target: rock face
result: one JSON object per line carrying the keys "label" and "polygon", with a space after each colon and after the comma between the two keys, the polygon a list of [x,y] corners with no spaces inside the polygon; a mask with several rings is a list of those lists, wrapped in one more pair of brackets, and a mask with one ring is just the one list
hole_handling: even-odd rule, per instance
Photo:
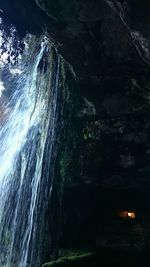
{"label": "rock face", "polygon": [[[86,245],[99,239],[99,228],[102,221],[109,221],[109,214],[114,214],[116,209],[135,209],[139,212],[141,226],[144,218],[147,230],[149,226],[149,215],[148,196],[150,188],[150,142],[149,137],[150,125],[149,118],[150,96],[150,37],[149,28],[150,24],[149,13],[149,1],[130,0],[85,0],[52,1],[44,0],[0,0],[0,7],[4,12],[5,20],[16,25],[21,36],[27,31],[36,34],[45,33],[56,46],[58,51],[72,67],[76,75],[76,82],[72,80],[74,91],[74,107],[73,111],[74,123],[74,136],[79,137],[73,152],[73,159],[70,163],[71,167],[66,175],[66,193],[64,199],[66,222],[64,222],[64,234],[68,228],[80,235],[86,224],[87,229],[81,238],[83,243],[70,242],[70,246],[81,244]],[[91,226],[94,230],[94,219],[98,222],[96,233],[89,233],[89,240],[85,239]],[[70,228],[74,218],[81,221],[82,225],[76,225],[76,229]],[[106,217],[104,211],[96,217],[97,211],[106,205],[107,207]],[[135,228],[140,236],[143,230],[137,221]],[[74,192],[74,200],[68,203],[68,196],[72,196]],[[88,212],[83,212],[85,205]],[[88,226],[87,220],[92,222]],[[110,215],[114,222],[114,216]],[[91,195],[93,200],[89,201]],[[84,205],[80,205],[83,200]],[[73,208],[74,212],[69,211]],[[93,207],[95,207],[93,216]]]}

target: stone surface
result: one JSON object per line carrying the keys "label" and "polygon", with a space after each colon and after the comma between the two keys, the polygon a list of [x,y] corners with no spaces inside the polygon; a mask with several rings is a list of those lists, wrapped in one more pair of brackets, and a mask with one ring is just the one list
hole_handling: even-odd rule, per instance
{"label": "stone surface", "polygon": [[[66,175],[65,185],[66,191],[64,199],[64,239],[68,246],[74,246],[94,244],[99,237],[98,223],[102,227],[103,221],[106,226],[103,239],[105,244],[111,244],[107,238],[116,226],[110,227],[111,221],[118,220],[112,216],[117,208],[134,208],[139,211],[140,221],[136,223],[134,229],[141,235],[142,216],[147,217],[144,228],[149,234],[149,213],[148,198],[150,187],[150,141],[149,137],[150,131],[149,113],[150,103],[150,35],[149,0],[122,1],[118,0],[67,0],[52,1],[44,0],[0,0],[0,7],[4,12],[3,16],[8,23],[12,22],[17,28],[20,35],[24,36],[27,31],[36,34],[45,33],[54,44],[58,51],[72,67],[76,75],[76,81],[72,81],[74,93],[73,100],[73,122],[69,125],[68,136],[68,151],[61,161],[63,168],[62,173]],[[106,216],[99,214],[98,212],[103,206],[107,206]],[[73,240],[71,241],[65,236],[67,228]],[[70,203],[68,197],[74,195],[74,199]],[[71,225],[79,221],[73,229]],[[80,234],[82,238],[76,239]],[[109,223],[107,232],[107,220]],[[83,228],[85,232],[81,235]],[[91,197],[94,199],[92,203]]]}

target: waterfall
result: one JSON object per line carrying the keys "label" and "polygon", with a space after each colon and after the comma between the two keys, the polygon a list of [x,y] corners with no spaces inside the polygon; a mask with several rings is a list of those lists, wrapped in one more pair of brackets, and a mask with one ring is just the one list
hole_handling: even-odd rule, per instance
{"label": "waterfall", "polygon": [[61,129],[58,125],[62,108],[59,102],[59,78],[61,59],[45,38],[38,40],[34,37],[30,37],[29,47],[26,48],[26,51],[21,60],[21,71],[16,76],[16,88],[13,88],[13,93],[8,102],[4,107],[5,111],[5,117],[0,130],[0,161],[1,165],[0,170],[0,267],[23,267],[40,266],[43,253],[50,241],[48,236],[46,242],[44,239],[49,227],[46,215],[53,187],[54,178],[55,162],[57,151],[57,137],[58,133]]}

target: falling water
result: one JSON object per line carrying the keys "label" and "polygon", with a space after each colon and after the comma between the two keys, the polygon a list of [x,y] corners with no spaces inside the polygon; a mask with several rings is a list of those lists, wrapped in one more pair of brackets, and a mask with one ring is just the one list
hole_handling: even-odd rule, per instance
{"label": "falling water", "polygon": [[57,135],[58,129],[57,125],[59,116],[59,84],[60,58],[49,44],[46,38],[37,41],[31,36],[29,48],[27,48],[21,64],[22,71],[16,77],[16,88],[13,89],[13,94],[9,101],[5,106],[5,118],[0,130],[0,161],[1,165],[0,170],[0,266],[14,267],[40,266],[42,254],[45,247],[44,242],[45,234],[48,230],[48,226],[44,220],[49,199],[50,199],[53,185],[55,160],[57,152]]}

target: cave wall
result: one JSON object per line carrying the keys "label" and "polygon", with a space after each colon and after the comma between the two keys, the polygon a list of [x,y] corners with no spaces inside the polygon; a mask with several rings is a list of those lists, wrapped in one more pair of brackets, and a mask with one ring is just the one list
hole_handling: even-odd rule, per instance
{"label": "cave wall", "polygon": [[[106,205],[108,209],[111,202],[113,203],[109,213],[118,208],[130,208],[140,210],[140,213],[148,214],[149,208],[147,204],[150,184],[149,174],[150,170],[150,146],[149,133],[150,129],[149,116],[150,79],[149,75],[150,65],[150,56],[149,52],[150,38],[149,30],[150,22],[148,10],[149,4],[147,0],[142,1],[96,0],[91,1],[77,0],[60,1],[36,0],[0,0],[0,8],[5,12],[1,14],[8,23],[12,22],[17,28],[20,36],[24,36],[27,31],[36,34],[44,33],[51,40],[58,51],[70,65],[77,79],[72,80],[74,91],[73,98],[72,121],[69,125],[74,134],[67,133],[70,138],[75,139],[75,145],[72,149],[73,158],[69,161],[67,170],[65,170],[66,180],[65,188],[66,192],[64,199],[65,207],[64,213],[68,220],[64,227],[64,233],[74,219],[80,220],[82,227],[78,224],[76,230],[70,227],[71,231],[75,230],[75,235],[80,233],[80,229],[85,227],[94,227],[93,223],[96,217],[98,223],[102,222],[103,215],[97,215],[97,211]],[[82,236],[84,245],[96,240],[96,233],[90,233],[87,241],[88,228]],[[74,194],[74,201],[68,203],[68,195],[72,196],[72,189]],[[95,199],[92,203],[88,201],[98,189]],[[116,189],[124,194],[116,194]],[[77,244],[75,239],[70,246]],[[86,205],[88,212],[83,212]],[[97,207],[93,215],[93,207]],[[86,189],[89,184],[90,190]],[[68,211],[74,210],[73,214]],[[83,199],[84,204],[80,205]],[[105,195],[101,193],[105,190]],[[91,222],[87,225],[87,220]]]}

